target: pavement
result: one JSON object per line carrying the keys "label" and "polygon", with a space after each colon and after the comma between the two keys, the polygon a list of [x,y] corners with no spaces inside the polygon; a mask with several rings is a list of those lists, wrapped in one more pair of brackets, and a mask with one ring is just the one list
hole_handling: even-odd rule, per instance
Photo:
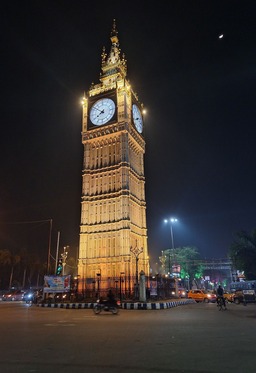
{"label": "pavement", "polygon": [[[134,310],[159,310],[166,309],[189,304],[194,304],[196,300],[188,299],[171,299],[173,300],[143,302],[121,302],[120,307],[121,309]],[[51,308],[74,309],[92,309],[96,303],[95,302],[87,303],[73,303],[49,303],[51,304],[43,303],[36,305],[40,307]]]}

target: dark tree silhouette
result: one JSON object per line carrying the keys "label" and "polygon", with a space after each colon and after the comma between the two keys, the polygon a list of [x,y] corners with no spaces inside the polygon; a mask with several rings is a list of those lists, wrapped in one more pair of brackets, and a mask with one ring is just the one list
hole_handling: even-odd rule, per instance
{"label": "dark tree silhouette", "polygon": [[252,280],[256,279],[256,228],[250,234],[243,230],[237,233],[234,241],[231,245],[229,251],[229,255],[232,261],[235,268],[239,270],[244,271],[245,276],[247,280]]}

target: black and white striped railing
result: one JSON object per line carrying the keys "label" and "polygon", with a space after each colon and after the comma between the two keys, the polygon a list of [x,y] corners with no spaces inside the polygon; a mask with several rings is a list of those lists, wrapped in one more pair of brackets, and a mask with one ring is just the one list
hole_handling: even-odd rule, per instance
{"label": "black and white striped railing", "polygon": [[[191,299],[184,299],[182,300],[168,301],[144,303],[143,302],[125,303],[121,303],[121,307],[122,309],[133,310],[155,310],[166,309],[175,307],[188,304],[195,303],[195,301]],[[73,309],[92,309],[95,304],[98,304],[96,303],[43,303],[42,304],[38,304],[38,306],[48,308],[52,308]]]}

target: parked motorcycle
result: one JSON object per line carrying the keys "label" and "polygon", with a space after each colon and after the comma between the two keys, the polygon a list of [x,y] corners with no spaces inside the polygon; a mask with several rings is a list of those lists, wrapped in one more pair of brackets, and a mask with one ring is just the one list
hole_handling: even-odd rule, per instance
{"label": "parked motorcycle", "polygon": [[95,314],[99,314],[103,311],[107,312],[111,312],[113,314],[118,314],[119,310],[117,303],[110,303],[107,301],[97,300],[97,303],[94,305],[93,310]]}

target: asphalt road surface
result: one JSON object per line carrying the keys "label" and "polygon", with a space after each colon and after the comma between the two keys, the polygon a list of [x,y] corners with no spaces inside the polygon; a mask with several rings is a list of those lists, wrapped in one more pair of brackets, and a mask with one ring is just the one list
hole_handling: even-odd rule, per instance
{"label": "asphalt road surface", "polygon": [[107,313],[98,315],[94,315],[92,310],[43,308],[34,306],[30,307],[22,303],[16,302],[0,302],[0,334],[1,338],[0,353],[0,373],[23,373],[27,372],[46,373],[148,373],[182,373],[212,372],[225,373],[256,373],[256,305],[252,304],[245,306],[241,305],[229,304],[227,311],[218,311],[215,304],[195,304],[162,310],[121,310],[118,316]]}

